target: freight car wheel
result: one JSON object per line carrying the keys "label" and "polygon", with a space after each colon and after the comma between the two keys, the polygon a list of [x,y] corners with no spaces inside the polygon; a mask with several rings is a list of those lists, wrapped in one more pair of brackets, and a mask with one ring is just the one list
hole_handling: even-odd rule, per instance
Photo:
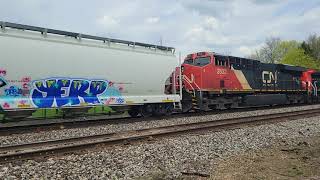
{"label": "freight car wheel", "polygon": [[173,111],[174,106],[172,105],[174,104],[166,104],[163,103],[159,104],[154,104],[153,107],[153,115],[156,116],[160,116],[171,115]]}
{"label": "freight car wheel", "polygon": [[154,104],[153,106],[153,110],[152,114],[155,116],[161,116],[165,114],[165,105],[163,104]]}
{"label": "freight car wheel", "polygon": [[128,109],[128,114],[132,117],[136,117],[140,114],[141,108],[139,106],[136,106],[132,107],[129,111]]}
{"label": "freight car wheel", "polygon": [[128,114],[132,117],[137,117],[139,114],[139,112],[130,110],[129,109]]}
{"label": "freight car wheel", "polygon": [[174,109],[174,105],[172,104],[166,104],[166,110],[165,115],[167,116],[172,114]]}
{"label": "freight car wheel", "polygon": [[153,106],[151,104],[147,104],[143,106],[141,110],[141,115],[144,117],[151,117],[153,113]]}

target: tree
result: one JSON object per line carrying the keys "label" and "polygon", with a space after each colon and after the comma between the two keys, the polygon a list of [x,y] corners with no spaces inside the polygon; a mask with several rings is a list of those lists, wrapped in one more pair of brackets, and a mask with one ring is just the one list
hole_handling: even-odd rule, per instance
{"label": "tree", "polygon": [[294,40],[289,40],[291,41],[281,41],[277,47],[277,48],[276,52],[278,53],[280,58],[282,59],[291,49],[295,49],[300,47],[300,43]]}
{"label": "tree", "polygon": [[297,41],[293,40],[287,41],[281,41],[280,38],[271,37],[266,39],[266,41],[262,48],[257,51],[248,57],[259,60],[266,63],[283,63],[292,65],[301,66],[309,68],[318,69],[320,68],[320,38],[315,34],[309,36],[307,40],[301,43]]}
{"label": "tree", "polygon": [[261,62],[261,59],[260,54],[258,50],[255,51],[255,52],[250,55],[246,56],[246,58],[251,59],[260,60]]}
{"label": "tree", "polygon": [[312,54],[312,51],[309,44],[307,43],[305,42],[307,41],[303,41],[301,45],[301,48],[304,50],[305,54],[310,55]]}
{"label": "tree", "polygon": [[303,48],[306,54],[307,54],[315,59],[315,60],[320,61],[320,37],[319,37],[315,34],[308,36],[308,39],[301,44],[301,48]]}
{"label": "tree", "polygon": [[291,48],[285,55],[282,59],[281,62],[282,64],[286,64],[298,66],[314,69],[318,69],[319,67],[319,65],[313,58],[306,54],[305,53],[304,49],[300,48]]}
{"label": "tree", "polygon": [[256,51],[255,54],[254,54],[249,57],[252,57],[263,62],[270,63],[278,63],[281,59],[281,55],[279,51],[279,46],[281,41],[280,38],[272,37],[266,39],[265,43],[261,49]]}

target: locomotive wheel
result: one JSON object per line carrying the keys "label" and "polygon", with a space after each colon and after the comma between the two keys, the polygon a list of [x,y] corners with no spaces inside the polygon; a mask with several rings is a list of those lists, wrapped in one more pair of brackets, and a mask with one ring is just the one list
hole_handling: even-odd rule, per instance
{"label": "locomotive wheel", "polygon": [[225,108],[227,109],[231,109],[232,108],[232,104],[224,104]]}
{"label": "locomotive wheel", "polygon": [[153,106],[151,104],[148,104],[144,105],[141,109],[141,115],[144,117],[151,117],[153,113]]}

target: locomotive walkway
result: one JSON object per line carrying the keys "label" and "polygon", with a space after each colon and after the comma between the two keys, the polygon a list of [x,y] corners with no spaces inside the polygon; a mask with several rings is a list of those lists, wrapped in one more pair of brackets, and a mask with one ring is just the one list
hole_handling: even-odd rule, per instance
{"label": "locomotive walkway", "polygon": [[257,125],[265,123],[274,123],[283,121],[292,120],[315,116],[320,116],[320,108],[317,109],[314,109],[299,111],[288,112],[256,116],[233,118],[227,119],[185,124],[144,129],[119,132],[108,134],[103,134],[88,136],[57,140],[10,146],[4,146],[0,147],[0,163],[26,159],[30,159],[49,156],[55,154],[60,154],[78,151],[96,147],[96,145],[110,145],[146,140],[151,137],[157,137],[170,136],[184,133],[208,130],[218,130],[234,128],[245,125]]}

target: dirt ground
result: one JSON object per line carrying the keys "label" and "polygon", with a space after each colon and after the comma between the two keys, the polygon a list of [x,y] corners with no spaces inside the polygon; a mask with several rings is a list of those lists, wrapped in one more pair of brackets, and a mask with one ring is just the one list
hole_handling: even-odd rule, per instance
{"label": "dirt ground", "polygon": [[210,179],[282,179],[320,179],[320,137],[310,137],[308,138],[291,140],[288,142],[282,140],[273,147],[267,148],[257,151],[248,152],[231,157],[218,163],[218,164]]}

